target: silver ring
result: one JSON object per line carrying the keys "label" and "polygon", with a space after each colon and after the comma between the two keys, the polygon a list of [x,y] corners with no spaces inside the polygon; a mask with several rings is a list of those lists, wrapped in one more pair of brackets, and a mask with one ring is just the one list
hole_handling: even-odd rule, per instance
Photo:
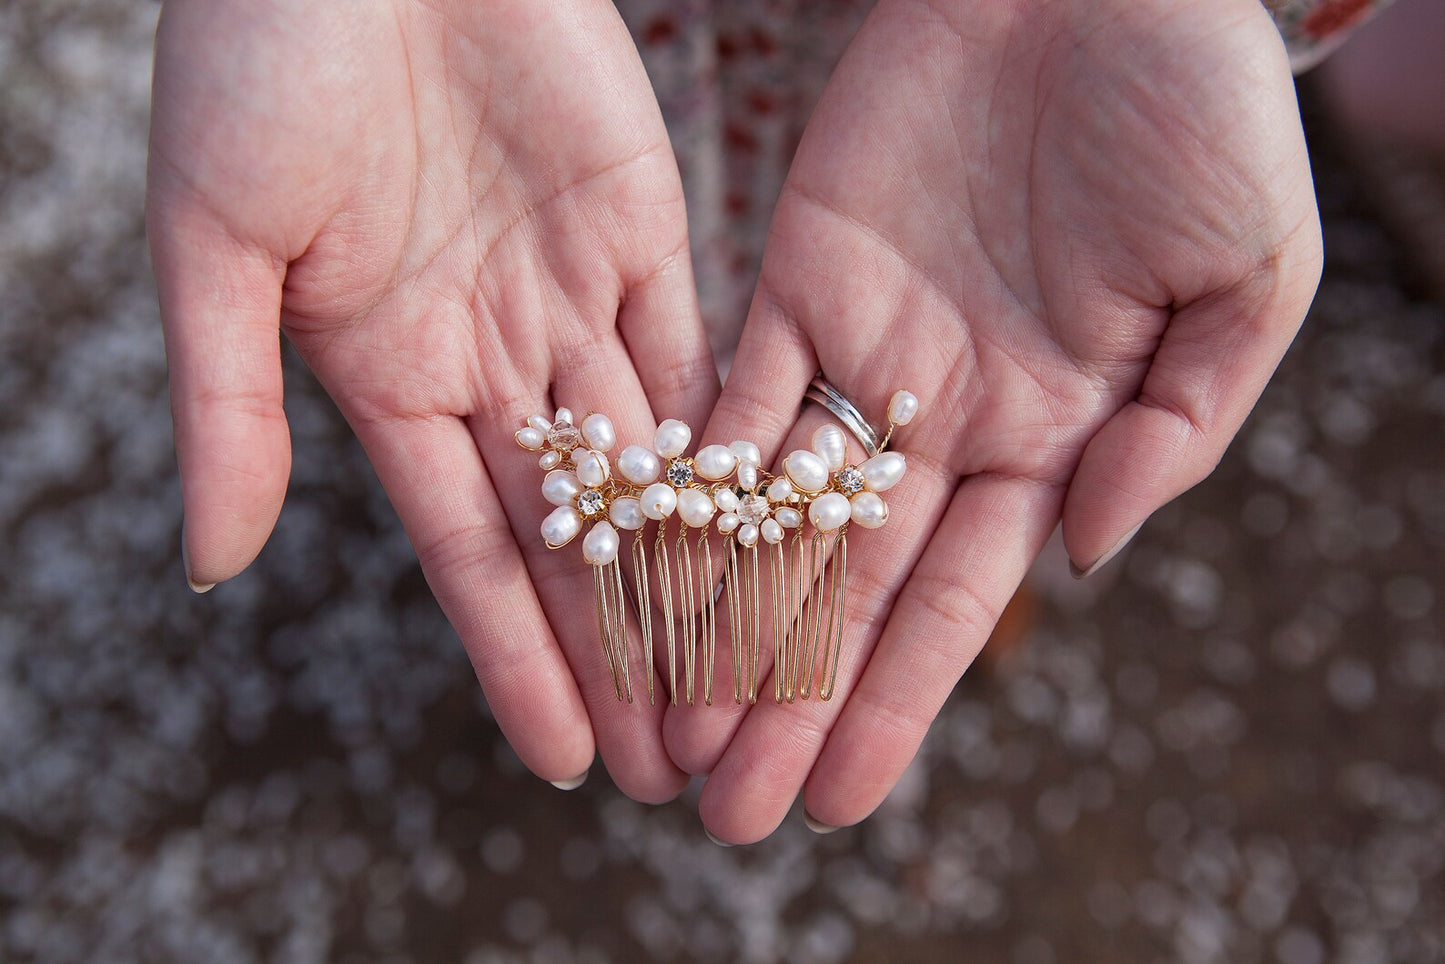
{"label": "silver ring", "polygon": [[881,437],[862,415],[854,404],[829,383],[820,371],[813,379],[804,396],[805,401],[812,401],[829,410],[860,442],[869,458],[879,454]]}

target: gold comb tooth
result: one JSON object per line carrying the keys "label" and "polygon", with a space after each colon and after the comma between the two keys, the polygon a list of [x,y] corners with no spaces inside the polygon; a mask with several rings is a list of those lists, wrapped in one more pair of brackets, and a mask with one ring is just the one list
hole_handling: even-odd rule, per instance
{"label": "gold comb tooth", "polygon": [[646,547],[643,530],[639,528],[635,533],[631,548],[634,570],[634,582],[636,587],[637,611],[643,647],[643,666],[646,677],[649,705],[655,705],[653,634],[653,617]]}
{"label": "gold comb tooth", "polygon": [[665,632],[668,662],[668,686],[672,705],[678,705],[677,677],[677,641],[674,623],[674,612],[672,592],[672,572],[666,540],[667,519],[659,521],[654,553],[663,611],[662,620]]}
{"label": "gold comb tooth", "polygon": [[822,668],[823,678],[820,682],[819,697],[826,702],[832,698],[839,666],[846,600],[847,558],[847,523],[839,529],[834,541],[828,630]]}
{"label": "gold comb tooth", "polygon": [[694,705],[694,691],[696,675],[696,602],[694,592],[695,574],[690,547],[687,542],[687,527],[680,523],[680,530],[676,540],[677,566],[676,582],[677,586],[677,610],[683,653],[686,701],[689,706]]}
{"label": "gold comb tooth", "polygon": [[750,640],[748,674],[749,683],[748,692],[749,704],[755,704],[757,700],[757,693],[760,640],[760,590],[758,549],[755,545],[746,549],[749,562],[749,571],[747,575],[749,606],[746,616],[749,621],[749,636]]}
{"label": "gold comb tooth", "polygon": [[605,578],[602,566],[593,566],[595,598],[599,627],[599,634],[602,640],[605,654],[618,699],[622,700],[624,696],[612,648],[612,631],[607,597],[608,593],[604,588]]}
{"label": "gold comb tooth", "polygon": [[732,539],[727,539],[727,554],[724,560],[724,589],[727,600],[729,621],[729,635],[733,658],[734,699],[736,704],[741,704],[743,699],[743,627],[741,621],[741,614],[743,610],[739,596],[740,588],[738,573],[738,555],[736,541]]}
{"label": "gold comb tooth", "polygon": [[626,620],[626,596],[620,562],[615,559],[608,566],[613,604],[612,608],[615,631],[612,642],[616,655],[616,661],[620,668],[627,703],[633,703],[633,697],[630,679],[629,637]]}
{"label": "gold comb tooth", "polygon": [[699,531],[696,542],[698,557],[698,590],[701,597],[701,644],[704,679],[704,703],[711,707],[713,700],[713,689],[716,652],[716,609],[715,574],[707,528],[703,527]]}

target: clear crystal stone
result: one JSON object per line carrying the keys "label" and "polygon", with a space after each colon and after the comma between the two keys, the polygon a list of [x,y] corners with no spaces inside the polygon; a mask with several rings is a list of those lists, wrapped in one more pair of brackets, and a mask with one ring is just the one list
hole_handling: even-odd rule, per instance
{"label": "clear crystal stone", "polygon": [[578,509],[584,517],[591,517],[601,514],[606,508],[604,496],[597,489],[587,489],[578,496]]}
{"label": "clear crystal stone", "polygon": [[742,498],[737,513],[739,519],[748,524],[758,525],[767,517],[769,510],[769,501],[763,496],[752,493]]}
{"label": "clear crystal stone", "polygon": [[668,463],[666,474],[667,481],[675,487],[683,487],[691,483],[694,478],[694,470],[690,465],[680,460],[673,460]]}
{"label": "clear crystal stone", "polygon": [[864,475],[860,469],[852,465],[847,465],[835,474],[834,480],[840,490],[848,494],[852,494],[862,490],[864,483]]}
{"label": "clear crystal stone", "polygon": [[556,422],[547,433],[547,441],[550,446],[557,450],[570,451],[578,447],[582,442],[582,433],[569,422]]}

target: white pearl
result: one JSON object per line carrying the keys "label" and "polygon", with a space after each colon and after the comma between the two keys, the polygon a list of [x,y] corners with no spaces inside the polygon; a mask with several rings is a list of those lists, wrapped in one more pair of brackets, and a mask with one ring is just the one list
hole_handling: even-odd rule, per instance
{"label": "white pearl", "polygon": [[752,490],[757,486],[759,481],[759,470],[756,464],[744,461],[740,461],[737,468],[737,482],[743,489]]}
{"label": "white pearl", "polygon": [[710,522],[715,512],[715,506],[711,498],[703,491],[696,489],[682,489],[677,491],[676,501],[678,515],[686,525],[696,528],[704,527]]}
{"label": "white pearl", "polygon": [[558,506],[541,523],[541,534],[546,545],[550,548],[559,548],[567,544],[580,532],[582,520],[578,511],[570,506]]}
{"label": "white pearl", "polygon": [[594,566],[601,566],[611,564],[617,557],[620,546],[620,539],[617,531],[608,522],[598,522],[589,531],[583,542],[583,556],[585,561]]}
{"label": "white pearl", "polygon": [[770,518],[763,521],[759,528],[760,535],[765,542],[769,544],[776,544],[781,542],[784,537],[784,532],[783,527],[774,519]]}
{"label": "white pearl", "polygon": [[691,440],[691,430],[686,423],[673,419],[666,419],[658,426],[654,440],[654,448],[658,455],[664,458],[676,458],[685,451]]}
{"label": "white pearl", "polygon": [[740,505],[739,500],[735,493],[729,488],[722,488],[717,491],[713,497],[716,505],[720,511],[729,512],[735,511]]}
{"label": "white pearl", "polygon": [[919,405],[917,397],[911,392],[900,389],[890,399],[887,410],[887,416],[890,423],[901,426],[909,423],[917,413]]}
{"label": "white pearl", "polygon": [[576,465],[576,476],[585,485],[589,487],[598,487],[604,485],[610,477],[610,464],[607,456],[600,452],[589,450],[585,450],[573,453],[573,458]]}
{"label": "white pearl", "polygon": [[869,459],[859,466],[864,476],[864,487],[872,491],[885,491],[898,483],[904,475],[906,467],[904,456],[897,452],[884,452]]}
{"label": "white pearl", "polygon": [[728,448],[739,461],[752,463],[759,466],[762,460],[761,453],[756,444],[742,440],[737,440],[730,443]]}
{"label": "white pearl", "polygon": [[766,496],[770,502],[784,502],[794,493],[788,478],[780,477],[773,480],[767,487]]}
{"label": "white pearl", "polygon": [[694,466],[697,472],[702,478],[712,481],[724,479],[732,472],[738,461],[736,456],[725,446],[718,444],[713,444],[704,447],[697,452],[694,458]]}
{"label": "white pearl", "polygon": [[530,427],[535,429],[544,435],[552,428],[552,421],[541,415],[533,415],[528,418],[528,423]]}
{"label": "white pearl", "polygon": [[555,415],[554,422],[559,423],[573,424],[573,416],[570,409],[563,407],[557,409]]}
{"label": "white pearl", "polygon": [[759,531],[757,526],[752,524],[744,524],[737,531],[737,541],[745,547],[751,547],[756,545],[759,537]]}
{"label": "white pearl", "polygon": [[829,532],[837,529],[850,519],[851,507],[847,497],[832,491],[820,497],[809,505],[809,518],[815,528],[822,532]]}
{"label": "white pearl", "polygon": [[638,485],[647,485],[656,481],[661,471],[661,462],[657,455],[648,449],[635,445],[628,445],[618,456],[617,467],[620,474],[629,481]]}
{"label": "white pearl", "polygon": [[803,515],[799,510],[789,507],[778,508],[774,513],[773,516],[782,527],[789,529],[800,527],[803,521]]}
{"label": "white pearl", "polygon": [[654,483],[645,489],[640,499],[642,512],[647,518],[655,520],[663,520],[672,514],[677,505],[677,498],[676,491],[671,486],[664,483]]}
{"label": "white pearl", "polygon": [[812,449],[826,464],[830,472],[840,470],[846,462],[847,448],[846,439],[841,429],[833,424],[823,424],[816,429],[812,437]]}
{"label": "white pearl", "polygon": [[553,470],[544,477],[541,490],[543,496],[549,503],[559,506],[568,506],[585,489],[578,477],[571,472],[563,470]]}
{"label": "white pearl", "polygon": [[636,530],[641,528],[647,523],[638,499],[631,497],[622,497],[613,501],[609,508],[609,518],[617,528],[627,530]]}
{"label": "white pearl", "polygon": [[734,512],[727,512],[718,517],[717,524],[717,528],[719,532],[725,534],[730,533],[737,529],[740,523],[739,517]]}
{"label": "white pearl", "polygon": [[515,436],[516,440],[522,447],[534,451],[540,449],[546,439],[544,433],[533,427],[529,426],[518,431]]}
{"label": "white pearl", "polygon": [[615,429],[612,422],[606,415],[596,413],[586,416],[580,429],[589,447],[600,452],[605,452],[611,449],[616,441]]}
{"label": "white pearl", "polygon": [[888,518],[888,506],[881,497],[874,492],[865,490],[857,493],[851,498],[851,520],[862,528],[875,529],[885,524]]}
{"label": "white pearl", "polygon": [[543,454],[539,459],[539,467],[545,470],[555,469],[562,462],[562,457],[561,453],[554,451],[550,451]]}
{"label": "white pearl", "polygon": [[817,455],[809,451],[799,449],[789,454],[784,462],[784,469],[787,476],[798,489],[805,492],[817,492],[827,485],[829,473],[826,463]]}

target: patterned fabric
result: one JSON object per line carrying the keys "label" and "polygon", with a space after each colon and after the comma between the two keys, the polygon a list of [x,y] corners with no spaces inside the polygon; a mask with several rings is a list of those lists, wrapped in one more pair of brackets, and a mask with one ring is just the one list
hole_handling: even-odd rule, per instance
{"label": "patterned fabric", "polygon": [[[838,59],[873,4],[871,0],[833,0],[825,4],[801,0],[618,0],[618,8],[637,42],[662,108],[682,172],[702,314],[721,368],[729,367],[751,299],[772,210],[806,121]],[[1352,29],[1390,0],[1265,0],[1287,43],[1297,73],[1322,59]]]}
{"label": "patterned fabric", "polygon": [[1353,30],[1389,4],[1392,0],[1264,0],[1285,40],[1292,67],[1297,74],[1314,66],[1327,57]]}

